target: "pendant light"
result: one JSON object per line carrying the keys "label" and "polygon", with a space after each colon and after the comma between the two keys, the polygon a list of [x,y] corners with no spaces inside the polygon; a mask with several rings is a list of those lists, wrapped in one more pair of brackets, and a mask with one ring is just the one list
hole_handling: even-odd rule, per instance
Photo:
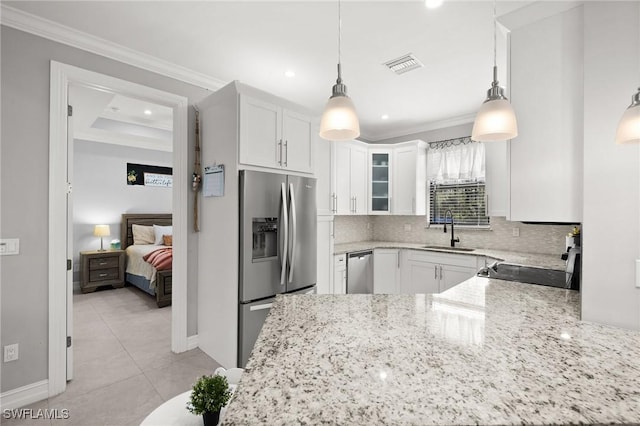
{"label": "pendant light", "polygon": [[[618,125],[616,133],[616,143],[619,144],[635,142],[640,144],[640,86],[637,92],[632,97],[632,103],[626,110],[622,116]],[[639,33],[638,45],[640,48],[640,28]],[[638,66],[640,72],[640,55],[639,57]],[[640,21],[640,4],[639,6],[639,23]]]}
{"label": "pendant light", "polygon": [[494,0],[493,16],[494,30],[494,56],[493,79],[491,87],[487,93],[487,98],[482,105],[477,113],[472,132],[472,139],[476,141],[501,141],[514,138],[518,135],[517,123],[513,107],[504,95],[504,90],[498,85],[497,76],[497,61],[496,57],[497,43],[496,37],[497,29],[496,6],[496,1]]}
{"label": "pendant light", "polygon": [[338,76],[336,82],[332,90],[332,94],[327,103],[321,119],[320,130],[319,134],[323,139],[337,141],[347,141],[357,138],[360,134],[359,121],[352,101],[347,95],[347,86],[342,82],[341,73],[341,29],[342,25],[341,16],[341,5],[339,0],[338,3],[338,65],[337,63]]}

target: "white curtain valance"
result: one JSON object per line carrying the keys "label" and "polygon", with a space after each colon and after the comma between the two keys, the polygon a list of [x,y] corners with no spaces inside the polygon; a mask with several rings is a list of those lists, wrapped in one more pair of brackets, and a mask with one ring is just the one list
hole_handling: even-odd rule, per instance
{"label": "white curtain valance", "polygon": [[484,181],[485,177],[485,147],[483,143],[473,141],[469,138],[462,138],[458,144],[446,144],[440,143],[430,144],[427,154],[427,177],[428,181],[444,182],[467,181],[475,181],[479,180]]}

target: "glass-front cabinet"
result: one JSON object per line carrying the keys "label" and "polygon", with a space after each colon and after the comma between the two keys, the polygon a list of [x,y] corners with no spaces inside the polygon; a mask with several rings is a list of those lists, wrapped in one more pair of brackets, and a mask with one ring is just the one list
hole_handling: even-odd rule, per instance
{"label": "glass-front cabinet", "polygon": [[374,150],[369,150],[370,178],[370,183],[369,214],[389,214],[391,206],[391,184],[390,180],[391,172],[391,151],[387,150]]}

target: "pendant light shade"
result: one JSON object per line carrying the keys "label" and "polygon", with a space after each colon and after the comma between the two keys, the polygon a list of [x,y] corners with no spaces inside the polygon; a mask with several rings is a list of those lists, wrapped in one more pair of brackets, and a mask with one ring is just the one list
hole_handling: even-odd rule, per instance
{"label": "pendant light shade", "polygon": [[472,132],[472,139],[479,142],[502,141],[514,138],[518,135],[517,122],[514,110],[508,99],[504,95],[504,90],[499,85],[497,78],[496,50],[497,46],[496,37],[497,28],[496,15],[496,2],[494,1],[494,9],[493,13],[494,23],[494,56],[493,79],[491,87],[487,93],[487,98],[482,105],[477,113]]}
{"label": "pendant light shade", "polygon": [[[320,130],[320,136],[324,139],[336,141],[345,141],[357,138],[360,134],[359,122],[353,102],[346,94],[346,87],[341,81],[339,77],[337,84],[333,86],[333,94],[328,101],[321,119]],[[339,69],[339,75],[340,75],[340,66]]]}
{"label": "pendant light shade", "polygon": [[632,103],[624,113],[618,125],[616,135],[616,143],[620,144],[633,142],[640,143],[640,88],[638,88],[638,92],[632,97]]}
{"label": "pendant light shade", "polygon": [[324,139],[335,141],[347,141],[356,138],[360,135],[360,131],[359,122],[353,102],[347,95],[347,86],[342,82],[341,71],[341,9],[339,0],[338,5],[338,63],[337,67],[338,75],[336,82],[332,90],[332,94],[327,103],[321,119],[319,136]]}
{"label": "pendant light shade", "polygon": [[487,98],[480,108],[476,116],[472,132],[472,139],[476,141],[502,141],[514,138],[518,135],[517,123],[514,110],[507,98],[503,94],[503,89],[499,86],[496,78],[497,68],[494,66],[494,81],[491,88],[488,92]]}

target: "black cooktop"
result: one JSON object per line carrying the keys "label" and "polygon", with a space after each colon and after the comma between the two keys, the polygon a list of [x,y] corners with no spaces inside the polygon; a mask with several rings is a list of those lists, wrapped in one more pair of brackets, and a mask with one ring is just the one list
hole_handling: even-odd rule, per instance
{"label": "black cooktop", "polygon": [[571,288],[571,280],[572,274],[565,271],[523,266],[508,264],[498,264],[481,270],[478,274],[479,276],[504,280],[548,286],[560,288]]}

